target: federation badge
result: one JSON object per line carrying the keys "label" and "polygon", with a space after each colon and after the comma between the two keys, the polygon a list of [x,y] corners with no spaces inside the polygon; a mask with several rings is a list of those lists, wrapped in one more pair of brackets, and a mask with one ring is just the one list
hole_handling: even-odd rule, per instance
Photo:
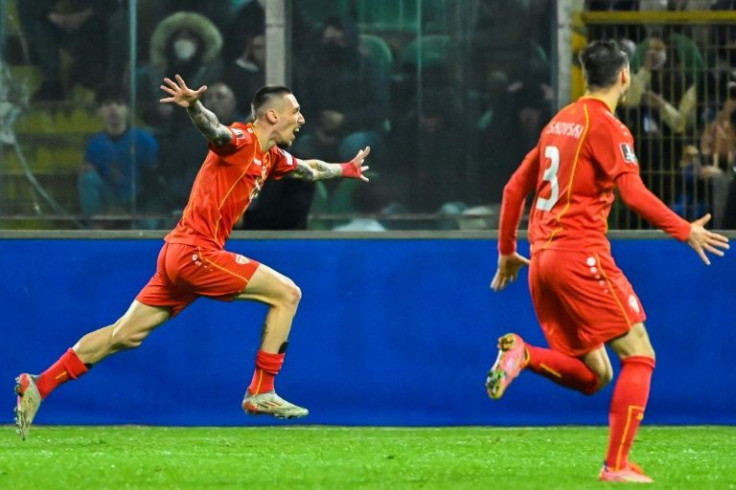
{"label": "federation badge", "polygon": [[635,153],[632,147],[627,143],[621,143],[620,146],[624,161],[628,163],[632,163],[636,164],[638,161]]}

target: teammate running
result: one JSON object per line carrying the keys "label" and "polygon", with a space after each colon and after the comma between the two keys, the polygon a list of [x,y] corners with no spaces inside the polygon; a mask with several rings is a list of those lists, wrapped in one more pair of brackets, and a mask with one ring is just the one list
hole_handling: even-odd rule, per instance
{"label": "teammate running", "polygon": [[[502,290],[515,280],[521,268],[530,264],[529,281],[531,294],[537,316],[550,348],[528,345],[518,334],[510,333],[499,338],[499,353],[485,383],[491,399],[499,399],[521,370],[528,369],[561,385],[591,395],[611,381],[614,373],[604,344],[608,344],[621,360],[621,371],[615,386],[609,414],[610,434],[608,450],[598,479],[607,481],[648,483],[654,481],[627,458],[646,406],[656,358],[644,325],[645,313],[629,282],[613,261],[606,235],[608,218],[616,187],[626,204],[652,223],[680,241],[686,241],[707,264],[711,264],[705,252],[721,256],[728,247],[728,238],[704,229],[710,214],[689,223],[679,217],[650,192],[641,181],[631,133],[613,114],[631,82],[627,55],[611,41],[592,42],[580,55],[589,91],[585,96],[560,111],[543,130],[536,147],[529,152],[504,189],[499,236],[498,268],[490,286],[495,291]],[[524,199],[533,189],[536,193],[529,217],[529,240],[531,247],[531,262],[516,251],[516,232],[524,207]]]}

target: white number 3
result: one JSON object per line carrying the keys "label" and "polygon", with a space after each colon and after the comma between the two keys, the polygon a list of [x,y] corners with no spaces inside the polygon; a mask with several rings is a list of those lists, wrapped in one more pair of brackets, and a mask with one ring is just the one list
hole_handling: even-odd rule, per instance
{"label": "white number 3", "polygon": [[545,211],[551,211],[559,197],[559,184],[557,174],[559,169],[560,157],[559,149],[555,146],[545,146],[544,156],[550,161],[549,167],[545,169],[542,179],[550,183],[551,190],[551,194],[549,198],[538,197],[536,204],[536,208]]}

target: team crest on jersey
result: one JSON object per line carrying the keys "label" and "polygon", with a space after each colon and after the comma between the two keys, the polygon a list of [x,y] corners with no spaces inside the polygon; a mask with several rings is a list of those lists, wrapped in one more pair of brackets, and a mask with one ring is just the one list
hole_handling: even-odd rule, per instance
{"label": "team crest on jersey", "polygon": [[630,295],[628,299],[628,302],[631,309],[637,313],[641,312],[640,311],[639,304],[635,296],[634,295]]}
{"label": "team crest on jersey", "polygon": [[232,130],[236,137],[236,139],[243,139],[245,138],[245,134],[242,130],[235,128],[232,129]]}
{"label": "team crest on jersey", "polygon": [[627,143],[621,143],[620,146],[624,161],[628,163],[632,163],[636,164],[638,161],[635,153],[632,147]]}
{"label": "team crest on jersey", "polygon": [[238,254],[237,254],[235,258],[236,263],[241,264],[246,264],[250,261],[245,256]]}

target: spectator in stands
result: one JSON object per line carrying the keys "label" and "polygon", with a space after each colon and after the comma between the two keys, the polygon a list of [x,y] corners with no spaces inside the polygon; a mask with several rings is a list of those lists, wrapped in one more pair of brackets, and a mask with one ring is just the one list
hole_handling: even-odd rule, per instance
{"label": "spectator in stands", "polygon": [[327,160],[348,161],[359,149],[370,146],[379,160],[383,129],[387,116],[389,96],[388,80],[384,77],[373,59],[359,51],[357,29],[349,20],[332,16],[325,21],[321,37],[321,44],[307,63],[301,66],[295,78],[296,91],[301,94],[305,113],[314,115],[312,121],[305,126],[307,134],[295,143],[293,150],[296,155],[306,158],[316,155],[324,155]]}
{"label": "spectator in stands", "polygon": [[632,78],[631,87],[623,103],[627,107],[643,105],[649,108],[645,116],[645,132],[657,132],[662,124],[666,125],[672,133],[682,134],[688,126],[694,123],[697,105],[697,82],[704,72],[705,66],[702,56],[697,46],[685,36],[673,32],[666,37],[660,33],[655,33],[637,47],[631,63],[635,74]]}
{"label": "spectator in stands", "polygon": [[[471,197],[469,204],[484,204],[489,202],[500,203],[505,181],[498,177],[511,175],[518,165],[518,154],[520,150],[509,139],[515,136],[510,128],[515,127],[516,109],[515,98],[509,89],[510,83],[505,71],[493,70],[486,77],[477,106],[481,108],[481,114],[476,118],[477,144],[473,156],[473,161],[478,166],[473,173],[477,178],[476,185],[469,186]],[[492,161],[488,161],[489,148],[493,156]]]}
{"label": "spectator in stands", "polygon": [[[223,57],[229,62],[242,56],[245,47],[254,36],[261,35],[265,32],[265,10],[266,0],[246,0],[244,4],[231,17],[230,21],[223,31],[227,42],[223,49],[224,50]],[[251,92],[247,97],[248,102],[255,92]]]}
{"label": "spectator in stands", "polygon": [[459,130],[459,116],[456,112],[456,104],[450,90],[438,90],[425,91],[413,103],[414,109],[408,112],[404,118],[398,121],[391,135],[390,151],[391,161],[387,163],[385,170],[395,187],[392,193],[401,205],[401,209],[416,213],[437,213],[443,205],[465,198],[463,186],[463,173],[458,171],[457,163],[461,137]]}
{"label": "spectator in stands", "polygon": [[96,92],[96,101],[98,108],[98,114],[103,124],[103,131],[92,136],[85,149],[84,161],[79,178],[79,194],[82,211],[86,216],[93,218],[98,214],[121,213],[130,213],[136,207],[138,198],[143,195],[143,186],[150,172],[156,167],[158,159],[158,144],[152,135],[144,130],[130,127],[130,112],[128,95],[122,88],[114,86],[103,86]]}
{"label": "spectator in stands", "polygon": [[701,53],[695,43],[686,36],[660,27],[654,27],[649,29],[649,36],[638,45],[631,61],[631,85],[626,97],[622,102],[622,117],[637,137],[637,153],[641,159],[643,179],[647,182],[653,192],[666,202],[671,203],[677,198],[676,189],[682,188],[681,175],[677,168],[682,156],[682,150],[687,143],[697,139],[696,124],[699,92],[702,88],[705,66]]}
{"label": "spectator in stands", "polygon": [[493,70],[504,69],[512,80],[520,76],[523,71],[528,58],[528,47],[529,39],[525,30],[529,12],[526,0],[480,0],[478,4],[474,28],[471,35],[471,41],[473,49],[474,66],[480,67],[479,75]]}
{"label": "spectator in stands", "polygon": [[389,203],[389,198],[387,192],[387,188],[380,183],[372,180],[371,186],[360,186],[356,187],[351,195],[352,204],[356,213],[360,213],[360,215],[350,220],[348,223],[334,227],[332,230],[342,232],[379,232],[387,230],[383,224],[374,217],[380,214]]}
{"label": "spectator in stands", "polygon": [[[224,48],[223,58],[229,62],[241,55],[242,48],[249,38],[265,32],[265,8],[268,0],[237,0],[233,2],[227,2],[234,6],[234,12],[230,12],[228,21],[222,29],[227,42]],[[319,39],[320,34],[318,29],[304,16],[304,9],[314,7],[304,7],[302,3],[313,4],[311,2],[292,1],[290,5],[291,39],[293,60],[299,61],[307,53],[312,52]],[[219,10],[223,11],[223,0],[214,0]],[[195,3],[201,2],[201,0],[188,0]],[[253,95],[249,93],[248,100]]]}
{"label": "spectator in stands", "polygon": [[731,82],[728,93],[728,98],[714,119],[706,124],[701,139],[701,151],[705,160],[699,172],[698,176],[709,184],[712,197],[713,226],[720,229],[723,225],[726,211],[729,189],[733,189],[732,182],[736,168],[736,83]]}
{"label": "spectator in stands", "polygon": [[263,32],[247,37],[239,57],[226,65],[222,79],[224,83],[234,90],[238,101],[238,113],[249,115],[251,110],[250,101],[253,94],[265,84],[265,64],[266,46]]}
{"label": "spectator in stands", "polygon": [[138,103],[141,115],[144,121],[153,128],[157,137],[164,138],[171,137],[171,132],[189,124],[186,114],[174,110],[172,105],[159,103],[161,79],[178,73],[194,86],[213,83],[221,79],[222,71],[222,63],[219,56],[223,42],[220,31],[207,17],[193,12],[178,12],[167,17],[157,25],[152,37],[149,63],[139,68],[137,72]]}
{"label": "spectator in stands", "polygon": [[687,219],[694,217],[701,216],[708,212],[712,212],[712,198],[711,191],[706,184],[713,175],[712,171],[713,167],[704,163],[702,155],[694,145],[687,145],[683,152],[683,157],[680,163],[680,167],[683,174],[683,182],[682,193],[671,208],[679,215]]}
{"label": "spectator in stands", "polygon": [[64,49],[72,58],[66,86],[70,88],[77,83],[91,89],[101,83],[106,74],[107,50],[107,25],[108,17],[119,8],[117,0],[27,0],[16,2],[19,17],[31,51],[32,61],[39,64],[42,72],[42,82],[40,88],[34,95],[35,100],[62,100],[65,96],[65,82],[63,78],[60,48]]}

